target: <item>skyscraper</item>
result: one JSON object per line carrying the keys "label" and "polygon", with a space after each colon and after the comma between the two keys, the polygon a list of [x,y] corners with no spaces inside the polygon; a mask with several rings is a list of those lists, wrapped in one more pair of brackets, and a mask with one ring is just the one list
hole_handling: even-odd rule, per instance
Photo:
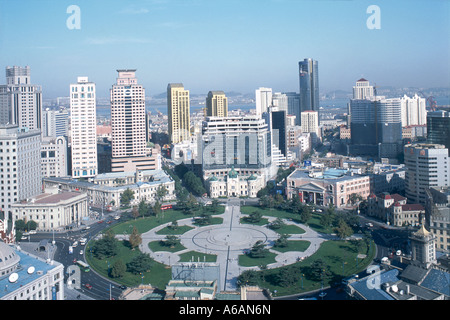
{"label": "skyscraper", "polygon": [[127,172],[131,171],[156,169],[157,165],[157,159],[151,155],[151,150],[147,148],[146,133],[145,90],[142,85],[138,84],[135,74],[136,69],[120,69],[115,83],[110,90],[112,139],[112,153],[111,168],[112,172]]}
{"label": "skyscraper", "polygon": [[450,150],[450,112],[442,110],[437,110],[439,111],[431,112],[427,113],[427,138],[429,143],[436,144],[440,144],[445,145],[446,148]]}
{"label": "skyscraper", "polygon": [[401,99],[401,107],[402,127],[410,126],[415,125],[426,125],[426,119],[427,115],[426,106],[426,100],[420,97],[417,94],[413,97],[409,97],[405,94]]}
{"label": "skyscraper", "polygon": [[287,96],[288,110],[288,114],[291,115],[295,115],[295,124],[300,126],[301,122],[301,115],[300,100],[300,96],[298,93],[294,92],[286,92],[285,95]]}
{"label": "skyscraper", "polygon": [[55,138],[59,136],[68,136],[69,120],[69,114],[68,110],[63,109],[59,110],[51,110],[47,108],[43,113],[42,132],[43,137],[51,137]]}
{"label": "skyscraper", "polygon": [[206,97],[207,116],[215,116],[224,117],[228,115],[228,100],[223,91],[209,91],[207,98]]}
{"label": "skyscraper", "polygon": [[308,111],[303,111],[301,114],[301,123],[302,133],[311,133],[311,141],[312,145],[314,145],[318,143],[321,137],[320,132],[318,116],[318,112],[317,111],[307,110]]}
{"label": "skyscraper", "polygon": [[98,174],[97,153],[96,124],[96,88],[95,83],[89,82],[88,77],[77,77],[77,83],[70,85],[70,103],[71,125],[71,152],[72,178],[94,177]]}
{"label": "skyscraper", "polygon": [[0,192],[0,221],[3,212],[6,222],[11,216],[11,204],[18,201],[37,195],[41,192],[42,185],[41,176],[41,132],[37,129],[30,130],[25,127],[20,127],[16,124],[0,125],[0,165],[2,172],[0,175],[0,185],[2,186]]}
{"label": "skyscraper", "polygon": [[319,109],[319,82],[318,65],[318,61],[308,58],[299,62],[299,72],[300,94],[300,101],[301,111],[311,110],[318,111]]}
{"label": "skyscraper", "polygon": [[31,84],[30,73],[30,66],[22,67],[14,66],[12,67],[6,67],[6,85],[0,85],[0,123],[7,124],[16,124],[20,127],[25,127],[31,130],[34,129],[41,129],[42,125],[42,91],[41,86]]}
{"label": "skyscraper", "polygon": [[269,88],[260,87],[260,88],[255,90],[255,97],[256,111],[256,115],[261,116],[264,112],[268,112],[268,108],[272,105],[272,90],[273,89]]}
{"label": "skyscraper", "polygon": [[168,83],[167,94],[169,139],[173,144],[185,141],[190,139],[190,103],[189,90],[185,90],[183,84],[179,83]]}
{"label": "skyscraper", "polygon": [[437,186],[449,186],[450,179],[449,176],[449,167],[448,150],[444,145],[419,143],[420,144],[409,144],[404,147],[404,162],[407,169],[405,176],[405,192],[407,199],[413,203],[419,203],[425,205],[426,201],[426,189]]}
{"label": "skyscraper", "polygon": [[365,99],[374,95],[374,87],[370,85],[368,80],[367,80],[363,78],[357,80],[356,84],[353,88],[353,99]]}

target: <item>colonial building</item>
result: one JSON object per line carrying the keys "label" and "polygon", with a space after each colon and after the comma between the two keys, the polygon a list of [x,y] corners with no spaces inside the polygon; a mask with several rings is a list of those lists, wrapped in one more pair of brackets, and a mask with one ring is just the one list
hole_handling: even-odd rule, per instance
{"label": "colonial building", "polygon": [[79,226],[84,218],[89,216],[88,197],[86,193],[74,192],[60,192],[56,189],[55,193],[47,192],[25,200],[12,204],[11,207],[13,214],[13,218],[14,222],[18,220],[33,221],[37,223],[37,230],[44,231],[56,230],[71,226]]}
{"label": "colonial building", "polygon": [[289,200],[294,194],[298,194],[302,202],[311,203],[318,205],[327,206],[331,204],[337,207],[343,207],[351,203],[350,198],[352,194],[360,195],[364,200],[370,195],[370,180],[369,176],[354,174],[347,170],[338,169],[314,170],[303,170],[297,169],[287,177],[286,193]]}
{"label": "colonial building", "polygon": [[210,198],[227,197],[246,197],[253,198],[257,197],[257,194],[260,189],[264,188],[264,178],[261,176],[256,176],[252,174],[248,175],[240,175],[233,167],[230,172],[226,175],[220,176],[212,176],[206,180],[206,184],[210,192]]}

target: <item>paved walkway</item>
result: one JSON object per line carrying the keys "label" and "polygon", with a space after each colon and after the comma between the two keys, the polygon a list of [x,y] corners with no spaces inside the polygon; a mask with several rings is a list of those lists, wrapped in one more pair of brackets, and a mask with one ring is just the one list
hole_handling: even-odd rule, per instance
{"label": "paved walkway", "polygon": [[[142,237],[141,251],[148,254],[157,261],[167,265],[176,264],[180,259],[179,255],[191,251],[217,255],[217,262],[220,267],[220,273],[222,288],[218,289],[225,291],[233,291],[237,289],[236,279],[244,270],[259,270],[259,267],[243,267],[238,265],[238,257],[253,246],[260,239],[267,245],[271,247],[274,241],[279,238],[279,234],[266,227],[240,223],[240,219],[245,216],[240,211],[239,200],[228,200],[224,214],[216,216],[223,218],[222,224],[200,227],[193,225],[192,218],[178,220],[178,226],[190,226],[195,228],[179,236],[181,244],[187,249],[173,253],[165,251],[152,252],[147,245],[151,242],[165,239],[166,235],[158,235],[157,232],[171,224],[170,222],[155,228],[141,235]],[[276,254],[275,263],[269,264],[266,268],[275,268],[294,263],[299,260],[312,255],[320,246],[321,242],[336,238],[333,236],[319,233],[304,225],[290,221],[284,220],[286,224],[296,225],[306,232],[302,234],[292,234],[288,240],[305,240],[311,243],[305,252],[291,251],[282,253],[269,249]],[[271,222],[276,219],[272,217],[265,217]]]}

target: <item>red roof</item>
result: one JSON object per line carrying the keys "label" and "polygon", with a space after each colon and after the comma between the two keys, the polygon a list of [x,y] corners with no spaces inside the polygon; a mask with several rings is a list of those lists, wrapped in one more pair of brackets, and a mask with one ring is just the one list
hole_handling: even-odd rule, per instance
{"label": "red roof", "polygon": [[402,210],[405,211],[421,211],[426,209],[420,204],[406,204],[402,206]]}

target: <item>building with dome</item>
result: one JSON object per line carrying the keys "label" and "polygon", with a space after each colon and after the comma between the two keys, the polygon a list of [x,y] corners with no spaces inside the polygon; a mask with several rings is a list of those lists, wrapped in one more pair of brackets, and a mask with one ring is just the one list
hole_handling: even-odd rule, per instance
{"label": "building with dome", "polygon": [[0,240],[0,300],[64,300],[64,269],[63,265],[52,260],[45,261],[40,258],[25,252],[21,251],[20,247],[13,247]]}
{"label": "building with dome", "polygon": [[240,174],[232,167],[228,174],[223,176],[213,176],[209,177],[206,181],[206,185],[209,192],[211,198],[226,197],[246,197],[253,198],[257,197],[257,193],[265,186],[263,177],[252,174],[248,175]]}

